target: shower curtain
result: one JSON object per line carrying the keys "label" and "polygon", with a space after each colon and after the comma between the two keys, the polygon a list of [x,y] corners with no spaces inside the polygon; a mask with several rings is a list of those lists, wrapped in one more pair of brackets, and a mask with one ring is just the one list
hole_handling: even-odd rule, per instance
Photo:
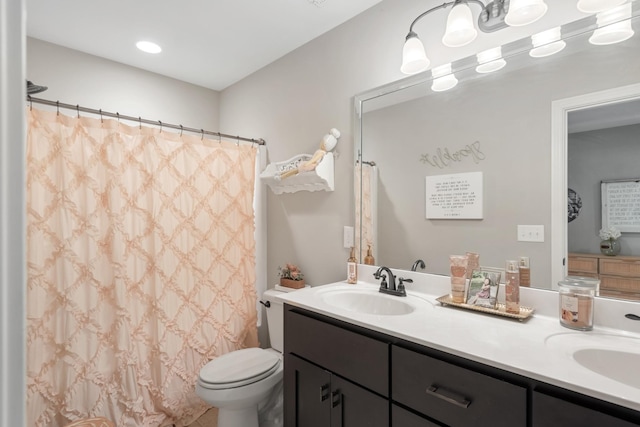
{"label": "shower curtain", "polygon": [[27,413],[29,426],[59,427],[83,417],[104,416],[120,426],[182,426],[190,423],[208,409],[193,391],[200,368],[213,358],[236,349],[257,346],[255,274],[255,250],[253,200],[256,148],[138,126],[130,127],[113,120],[69,116],[34,109],[28,112],[27,177]]}

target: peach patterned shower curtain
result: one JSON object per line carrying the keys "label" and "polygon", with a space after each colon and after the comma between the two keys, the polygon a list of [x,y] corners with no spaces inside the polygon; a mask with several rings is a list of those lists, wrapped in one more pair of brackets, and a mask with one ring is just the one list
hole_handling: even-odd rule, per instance
{"label": "peach patterned shower curtain", "polygon": [[82,417],[103,416],[122,426],[184,426],[207,409],[193,391],[199,369],[210,359],[236,349],[257,345],[253,195],[254,188],[256,147],[215,141],[144,127],[130,127],[115,121],[71,116],[35,110],[28,112],[27,181],[28,238],[27,345],[27,409],[29,426],[59,427]]}

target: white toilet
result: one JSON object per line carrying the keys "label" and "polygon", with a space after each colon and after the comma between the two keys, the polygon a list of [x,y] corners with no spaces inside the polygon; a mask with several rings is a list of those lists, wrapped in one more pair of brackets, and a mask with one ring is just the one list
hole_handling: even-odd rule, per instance
{"label": "white toilet", "polygon": [[263,295],[263,300],[267,309],[268,330],[272,348],[267,349],[255,348],[242,349],[225,354],[208,363],[201,369],[196,386],[196,393],[202,400],[219,409],[218,420],[218,427],[258,427],[258,405],[265,400],[276,390],[283,377],[283,304],[279,296],[284,293],[274,290],[266,290]]}

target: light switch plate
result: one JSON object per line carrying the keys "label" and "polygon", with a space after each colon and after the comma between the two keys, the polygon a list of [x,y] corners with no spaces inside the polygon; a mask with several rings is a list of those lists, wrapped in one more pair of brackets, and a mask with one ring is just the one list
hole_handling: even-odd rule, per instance
{"label": "light switch plate", "polygon": [[524,242],[544,242],[544,225],[517,225],[517,240]]}

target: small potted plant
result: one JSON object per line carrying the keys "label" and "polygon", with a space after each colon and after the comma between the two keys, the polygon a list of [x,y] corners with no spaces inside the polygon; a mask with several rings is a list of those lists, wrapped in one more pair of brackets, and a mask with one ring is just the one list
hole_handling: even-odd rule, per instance
{"label": "small potted plant", "polygon": [[280,279],[280,285],[283,286],[296,289],[303,288],[305,285],[304,277],[302,273],[296,265],[291,264],[287,263],[284,267],[278,267]]}
{"label": "small potted plant", "polygon": [[611,226],[605,229],[604,228],[599,231],[599,237],[601,238],[600,249],[603,254],[609,256],[614,256],[620,253],[621,248],[618,239],[621,235],[621,233],[616,227]]}

